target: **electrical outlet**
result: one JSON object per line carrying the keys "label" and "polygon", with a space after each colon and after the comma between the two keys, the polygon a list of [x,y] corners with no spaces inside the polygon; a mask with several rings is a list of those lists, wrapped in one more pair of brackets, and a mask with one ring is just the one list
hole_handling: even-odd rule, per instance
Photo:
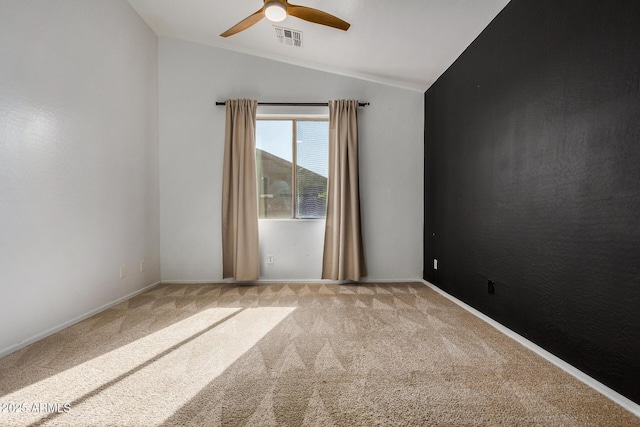
{"label": "electrical outlet", "polygon": [[488,280],[488,287],[487,289],[489,294],[494,294],[495,292],[495,286],[494,281],[490,280]]}
{"label": "electrical outlet", "polygon": [[274,255],[268,255],[267,258],[267,264],[274,264]]}
{"label": "electrical outlet", "polygon": [[140,260],[139,267],[139,271],[142,272],[145,270],[145,264],[144,260]]}
{"label": "electrical outlet", "polygon": [[126,266],[121,266],[120,269],[120,278],[124,278],[126,275]]}

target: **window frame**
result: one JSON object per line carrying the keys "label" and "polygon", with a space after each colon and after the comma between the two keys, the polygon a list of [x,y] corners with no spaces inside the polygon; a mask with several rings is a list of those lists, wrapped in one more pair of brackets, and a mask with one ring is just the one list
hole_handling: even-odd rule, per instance
{"label": "window frame", "polygon": [[[256,121],[291,121],[292,131],[292,162],[291,172],[292,176],[291,185],[291,216],[288,218],[258,218],[259,220],[282,221],[315,221],[320,220],[324,221],[326,218],[326,209],[323,217],[304,217],[296,216],[297,188],[297,169],[298,165],[297,158],[297,128],[296,123],[299,121],[312,121],[329,122],[329,115],[328,114],[256,114]],[[260,182],[258,182],[258,194],[260,194]],[[258,180],[261,178],[256,176]]]}

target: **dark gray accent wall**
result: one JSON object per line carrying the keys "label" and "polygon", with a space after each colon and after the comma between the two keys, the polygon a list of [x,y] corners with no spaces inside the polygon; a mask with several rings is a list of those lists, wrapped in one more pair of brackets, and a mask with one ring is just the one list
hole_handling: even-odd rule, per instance
{"label": "dark gray accent wall", "polygon": [[[425,203],[424,278],[634,401],[640,403],[640,0],[512,0],[485,30],[425,94]],[[489,280],[494,281],[494,294],[487,292]],[[433,270],[433,259],[438,259],[438,270]]]}

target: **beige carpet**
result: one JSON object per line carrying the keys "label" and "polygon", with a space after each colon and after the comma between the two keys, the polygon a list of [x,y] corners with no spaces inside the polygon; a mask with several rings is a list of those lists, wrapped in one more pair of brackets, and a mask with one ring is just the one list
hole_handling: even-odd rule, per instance
{"label": "beige carpet", "polygon": [[310,284],[210,285],[163,285],[0,359],[0,426],[27,425],[102,426],[181,426],[290,425],[332,426],[409,425],[491,426],[495,425],[586,426],[640,425],[639,419],[419,282],[357,285]]}

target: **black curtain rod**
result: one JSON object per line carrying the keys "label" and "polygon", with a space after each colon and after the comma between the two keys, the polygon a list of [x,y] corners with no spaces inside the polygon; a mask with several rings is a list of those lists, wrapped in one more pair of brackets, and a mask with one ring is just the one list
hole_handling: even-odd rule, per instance
{"label": "black curtain rod", "polygon": [[[305,107],[324,106],[328,106],[328,102],[322,103],[293,103],[271,102],[258,102],[258,105],[271,106],[300,106]],[[358,103],[359,107],[364,107],[370,105],[369,101]],[[224,102],[217,101],[216,104],[218,106],[226,105],[226,103]]]}

